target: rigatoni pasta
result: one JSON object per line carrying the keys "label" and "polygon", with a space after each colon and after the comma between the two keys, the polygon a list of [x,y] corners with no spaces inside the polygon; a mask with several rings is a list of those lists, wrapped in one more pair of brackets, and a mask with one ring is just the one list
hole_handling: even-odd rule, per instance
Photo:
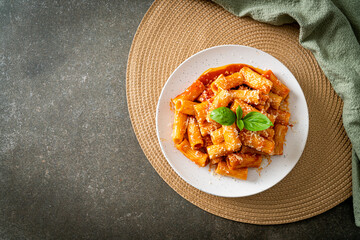
{"label": "rigatoni pasta", "polygon": [[248,172],[248,168],[230,169],[225,162],[221,161],[222,162],[219,162],[215,171],[217,174],[228,176],[244,180],[248,179],[247,178]]}
{"label": "rigatoni pasta", "polygon": [[205,86],[201,81],[196,81],[182,93],[179,95],[174,99],[173,98],[173,103],[177,103],[175,102],[179,99],[183,99],[186,100],[193,101],[204,91],[206,87]]}
{"label": "rigatoni pasta", "polygon": [[213,92],[216,94],[222,90],[225,90],[237,87],[243,83],[244,79],[243,75],[238,72],[236,73],[235,73],[226,77],[222,74],[220,74],[218,78],[210,85]]}
{"label": "rigatoni pasta", "polygon": [[230,152],[235,152],[239,150],[240,150],[242,144],[241,142],[239,133],[236,127],[236,125],[235,123],[229,126],[223,126],[223,133],[226,150]]}
{"label": "rigatoni pasta", "polygon": [[273,85],[273,83],[269,80],[258,73],[247,67],[243,67],[240,72],[244,77],[244,83],[250,87],[254,89],[255,89],[259,90],[265,94],[268,94],[270,91]]}
{"label": "rigatoni pasta", "polygon": [[275,109],[279,109],[281,103],[283,99],[284,98],[274,93],[270,92],[269,93],[269,102],[271,107]]}
{"label": "rigatoni pasta", "polygon": [[174,122],[173,127],[172,138],[175,144],[180,144],[183,139],[186,131],[187,125],[187,115],[178,111],[175,111]]}
{"label": "rigatoni pasta", "polygon": [[269,70],[265,72],[261,75],[263,76],[270,80],[273,83],[272,92],[284,98],[286,98],[290,91],[285,85],[278,80],[271,70]]}
{"label": "rigatoni pasta", "polygon": [[204,153],[201,151],[197,150],[193,150],[190,145],[188,141],[189,140],[184,139],[181,143],[176,145],[177,149],[182,152],[185,156],[198,165],[202,167],[206,166],[208,159],[208,154]]}
{"label": "rigatoni pasta", "polygon": [[[175,112],[172,136],[176,148],[192,161],[203,168],[206,164],[215,165],[215,172],[218,174],[246,180],[249,168],[260,168],[263,156],[282,155],[286,135],[291,114],[285,108],[290,90],[278,80],[271,70],[266,71],[244,64],[231,64],[206,70],[191,86],[172,100]],[[266,119],[268,126],[257,129],[251,126],[252,122],[248,119],[256,115],[260,115]],[[222,108],[227,108],[227,114],[234,115],[231,122],[220,120],[223,116],[216,118],[215,113]]]}
{"label": "rigatoni pasta", "polygon": [[204,142],[202,138],[198,124],[195,118],[196,117],[189,117],[187,132],[188,135],[188,139],[192,149],[195,150],[202,148],[204,146]]}
{"label": "rigatoni pasta", "polygon": [[228,154],[228,149],[227,151],[225,142],[218,144],[209,146],[205,149],[207,149],[207,153],[209,154],[209,158],[212,159],[224,156]]}
{"label": "rigatoni pasta", "polygon": [[240,135],[242,143],[247,146],[255,149],[258,151],[263,152],[267,154],[271,154],[273,152],[275,145],[276,144],[272,141],[264,138],[254,132],[246,130],[243,130]]}
{"label": "rigatoni pasta", "polygon": [[200,104],[192,101],[181,99],[177,99],[175,103],[175,110],[188,115],[195,115],[194,105]]}
{"label": "rigatoni pasta", "polygon": [[207,119],[210,123],[212,120],[210,119],[210,115],[211,111],[218,108],[227,106],[232,100],[232,96],[229,91],[226,90],[222,90],[214,97],[212,102],[209,107],[207,117]]}
{"label": "rigatoni pasta", "polygon": [[228,167],[233,170],[233,169],[237,169],[241,168],[250,167],[256,168],[260,167],[262,160],[262,155],[254,154],[234,153],[232,153],[228,155],[226,159]]}
{"label": "rigatoni pasta", "polygon": [[283,153],[283,147],[285,140],[285,138],[288,128],[287,126],[279,124],[276,124],[274,128],[275,130],[275,134],[274,138],[275,142],[275,146],[274,150],[272,154],[275,155],[282,155]]}
{"label": "rigatoni pasta", "polygon": [[230,92],[232,96],[234,99],[238,99],[247,103],[256,105],[260,104],[261,100],[262,100],[260,97],[261,95],[259,90],[231,90]]}
{"label": "rigatoni pasta", "polygon": [[223,127],[222,127],[218,129],[214,131],[213,130],[210,134],[211,138],[213,144],[219,144],[225,141],[224,138],[223,131]]}

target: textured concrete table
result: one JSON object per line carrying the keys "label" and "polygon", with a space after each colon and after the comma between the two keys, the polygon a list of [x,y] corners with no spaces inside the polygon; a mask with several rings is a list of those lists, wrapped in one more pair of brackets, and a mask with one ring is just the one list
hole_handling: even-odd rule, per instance
{"label": "textured concrete table", "polygon": [[142,153],[132,129],[127,109],[125,90],[125,75],[128,52],[138,25],[152,1],[48,1],[0,1],[1,42],[0,59],[1,76],[0,103],[0,130],[0,239],[84,238],[159,239],[208,239],[215,238],[237,239],[248,238],[279,239],[360,238],[360,230],[354,226],[351,199],[325,213],[307,220],[279,226],[258,226],[234,222],[214,216],[194,206],[175,193],[157,174]]}

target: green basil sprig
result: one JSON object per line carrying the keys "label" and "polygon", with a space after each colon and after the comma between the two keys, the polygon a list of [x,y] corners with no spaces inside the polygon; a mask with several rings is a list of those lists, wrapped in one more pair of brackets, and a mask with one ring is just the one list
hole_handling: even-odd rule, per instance
{"label": "green basil sprig", "polygon": [[231,126],[235,121],[240,130],[244,128],[250,131],[259,131],[264,130],[274,125],[265,115],[258,112],[249,112],[243,119],[243,113],[242,109],[239,105],[236,111],[236,116],[228,107],[221,107],[214,110],[210,113],[210,118],[215,121],[222,125]]}
{"label": "green basil sprig", "polygon": [[236,117],[234,113],[229,108],[225,107],[219,107],[211,112],[210,114],[210,118],[215,121],[222,125],[230,126],[231,125],[235,122]]}
{"label": "green basil sprig", "polygon": [[251,112],[247,114],[242,120],[244,124],[245,129],[252,131],[259,131],[264,130],[270,127],[271,126],[273,126],[273,124],[269,119],[269,118],[265,116],[265,115],[258,112]]}

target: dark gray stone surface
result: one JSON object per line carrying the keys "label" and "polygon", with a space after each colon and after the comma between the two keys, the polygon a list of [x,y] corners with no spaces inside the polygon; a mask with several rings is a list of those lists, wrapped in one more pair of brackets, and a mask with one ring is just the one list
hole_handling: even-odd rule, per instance
{"label": "dark gray stone surface", "polygon": [[137,27],[152,1],[55,1],[0,1],[0,66],[1,70],[0,85],[0,239],[78,239],[83,238],[94,239],[103,238],[126,239],[242,239],[249,238],[272,239],[355,239],[360,237],[360,230],[354,226],[351,199],[325,213],[307,220],[279,226],[259,226],[234,222],[210,214],[189,203],[172,190],[155,172],[140,149],[132,129],[127,109],[125,90],[125,76],[128,52]]}

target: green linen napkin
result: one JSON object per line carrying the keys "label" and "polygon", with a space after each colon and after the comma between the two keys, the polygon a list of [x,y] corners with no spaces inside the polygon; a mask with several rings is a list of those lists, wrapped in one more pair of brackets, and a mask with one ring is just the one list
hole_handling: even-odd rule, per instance
{"label": "green linen napkin", "polygon": [[334,89],[344,102],[343,115],[343,123],[346,131],[351,141],[353,149],[352,154],[352,179],[353,201],[355,221],[356,225],[360,228],[360,166],[359,162],[360,150],[360,43],[360,16],[359,18],[360,1],[356,0],[351,1],[331,0],[299,0],[295,1],[283,0],[212,0],[237,16],[249,16],[258,21],[276,25],[280,25],[288,23],[297,22],[300,26],[300,31],[299,40],[301,45],[312,52],[326,76],[330,81]]}

